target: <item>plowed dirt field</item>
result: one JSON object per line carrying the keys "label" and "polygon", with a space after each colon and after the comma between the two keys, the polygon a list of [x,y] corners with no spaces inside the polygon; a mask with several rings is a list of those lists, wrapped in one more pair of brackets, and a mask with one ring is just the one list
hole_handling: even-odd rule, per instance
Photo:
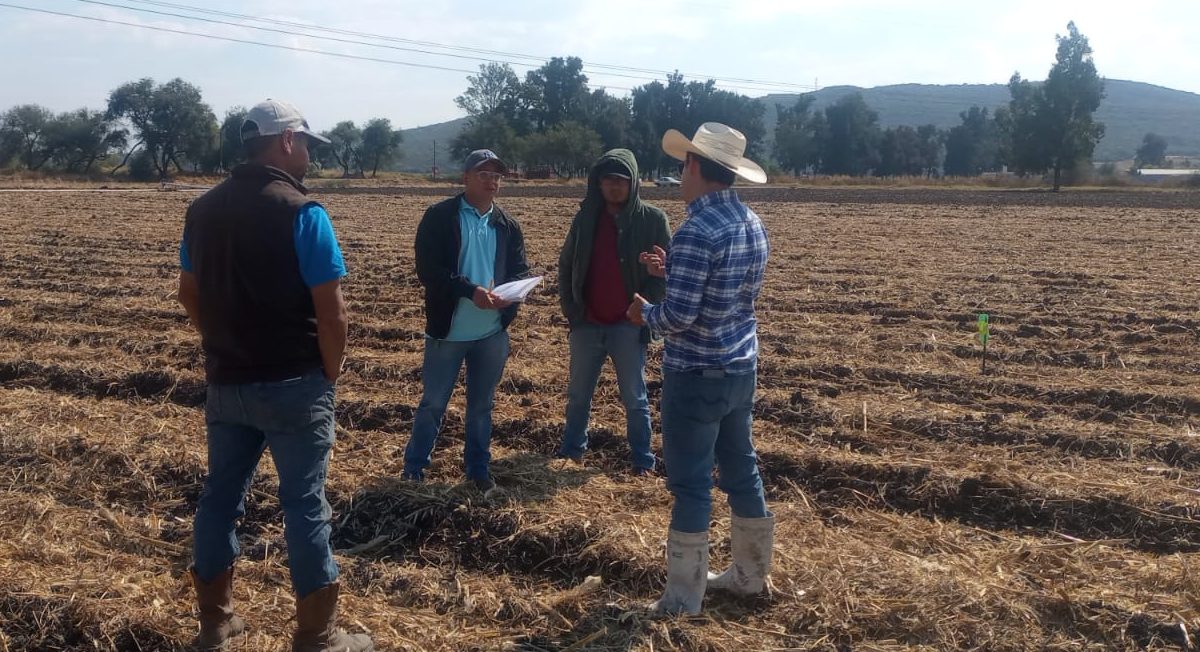
{"label": "plowed dirt field", "polygon": [[[328,482],[345,597],[342,624],[353,631],[369,630],[384,650],[901,650],[1200,650],[1200,195],[1100,192],[1090,196],[922,191],[747,194],[773,238],[766,287],[759,303],[761,354],[755,433],[769,499],[779,521],[772,591],[752,601],[710,594],[702,618],[653,620],[638,609],[660,591],[670,497],[661,480],[628,475],[622,414],[611,370],[606,369],[593,414],[592,451],[582,465],[550,460],[563,427],[567,376],[566,331],[554,292],[557,254],[578,198],[521,191],[500,201],[524,226],[531,263],[548,277],[511,328],[513,352],[497,395],[494,472],[504,494],[489,503],[461,482],[462,393],[455,393],[429,482],[418,487],[398,481],[413,412],[420,397],[423,312],[413,261],[413,235],[430,194],[376,192],[316,194],[331,210],[350,271],[345,287],[352,321],[349,370],[338,388],[339,437]],[[202,364],[198,342],[174,296],[183,211],[194,194],[7,193],[0,200],[0,650],[183,650],[195,631],[187,569],[192,517],[205,472]],[[265,461],[248,500],[235,595],[251,630],[235,650],[285,650],[293,611],[274,469]],[[718,500],[713,526],[713,566],[728,563],[728,509]],[[977,312],[990,312],[993,328],[986,374],[973,336]],[[649,370],[656,431],[661,349],[654,348]],[[652,193],[677,225],[684,208],[674,192]]]}

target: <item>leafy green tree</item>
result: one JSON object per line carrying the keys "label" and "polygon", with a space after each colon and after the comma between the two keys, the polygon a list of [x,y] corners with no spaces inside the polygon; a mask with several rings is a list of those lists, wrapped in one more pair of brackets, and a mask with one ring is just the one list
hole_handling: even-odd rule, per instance
{"label": "leafy green tree", "polygon": [[131,150],[132,154],[126,157],[129,162],[129,177],[136,181],[151,181],[160,178],[155,168],[153,157],[147,149],[143,149]]}
{"label": "leafy green tree", "polygon": [[661,150],[661,138],[667,129],[686,129],[686,108],[682,78],[672,75],[666,84],[656,81],[634,88],[631,94],[630,146],[638,160],[642,171],[657,175],[668,163],[668,158]]}
{"label": "leafy green tree", "polygon": [[933,124],[928,124],[917,127],[917,134],[919,141],[919,146],[922,175],[931,176],[937,174],[942,164],[945,134]]}
{"label": "leafy green tree", "polygon": [[39,105],[28,104],[12,107],[0,117],[0,151],[4,152],[4,162],[15,158],[24,168],[33,171],[38,170],[44,166],[54,154],[51,141],[51,131],[56,116],[48,109]]}
{"label": "leafy green tree", "polygon": [[486,63],[480,65],[480,72],[476,75],[468,76],[468,89],[455,99],[455,104],[473,118],[496,114],[503,115],[511,120],[516,117],[516,109],[520,100],[521,90],[520,80],[509,64],[499,63]]}
{"label": "leafy green tree", "polygon": [[826,129],[823,113],[810,111],[815,99],[814,95],[806,94],[800,96],[792,107],[777,106],[778,116],[775,131],[773,155],[782,167],[796,175],[811,169],[819,169],[821,161],[820,152]]}
{"label": "leafy green tree", "polygon": [[191,170],[210,175],[218,173],[224,169],[221,162],[222,150],[220,123],[216,122],[215,115],[207,130],[207,136],[202,137],[195,141],[194,152],[189,151],[186,159],[191,165]]}
{"label": "leafy green tree", "polygon": [[627,147],[629,143],[630,117],[630,103],[628,99],[610,96],[602,89],[595,89],[588,97],[584,106],[585,123],[597,132],[605,148]]}
{"label": "leafy green tree", "polygon": [[49,127],[48,140],[53,162],[61,170],[73,173],[89,173],[96,162],[106,158],[113,152],[123,149],[127,143],[128,132],[107,119],[104,112],[82,108],[75,111],[63,113],[56,117]]}
{"label": "leafy green tree", "polygon": [[1040,106],[1044,103],[1041,87],[1022,79],[1019,74],[1014,74],[1008,84],[1011,97],[1009,104],[1007,128],[1010,153],[1009,162],[1014,171],[1022,175],[1032,173],[1042,174],[1047,168],[1047,163],[1050,159],[1049,144],[1045,138],[1046,134],[1045,122],[1042,118]]}
{"label": "leafy green tree", "polygon": [[949,129],[946,138],[945,174],[952,176],[976,176],[986,171],[993,171],[1000,168],[1001,130],[996,121],[989,117],[988,109],[974,106],[960,114],[961,124]]}
{"label": "leafy green tree", "polygon": [[1009,84],[1011,96],[1010,109],[1013,118],[1012,149],[1013,162],[1018,171],[1035,173],[1052,172],[1054,189],[1060,189],[1064,171],[1075,169],[1079,163],[1089,161],[1096,145],[1105,133],[1104,125],[1094,120],[1094,115],[1104,96],[1104,83],[1097,73],[1088,39],[1070,21],[1067,36],[1056,36],[1058,44],[1055,62],[1044,84],[1036,85],[1015,74]]}
{"label": "leafy green tree", "polygon": [[184,171],[184,163],[191,162],[195,167],[212,154],[219,131],[215,116],[209,106],[204,102],[199,88],[178,78],[156,87],[152,79],[145,78],[119,86],[109,96],[106,118],[127,120],[136,132],[138,140],[129,154],[141,146],[148,154],[155,172],[162,178],[167,177],[172,166],[179,171]]}
{"label": "leafy green tree", "polygon": [[884,131],[881,141],[880,150],[880,163],[875,172],[877,176],[923,176],[925,169],[923,162],[921,147],[922,143],[917,130],[909,126],[898,126]]}
{"label": "leafy green tree", "polygon": [[567,121],[586,121],[585,109],[587,105],[589,93],[587,76],[582,72],[582,60],[577,57],[555,57],[541,67],[527,73],[521,98],[530,125],[537,131],[543,131]]}
{"label": "leafy green tree", "polygon": [[710,79],[705,82],[688,82],[686,94],[688,119],[683,133],[690,135],[704,122],[712,121],[726,124],[741,131],[747,139],[746,155],[751,158],[761,158],[762,153],[761,148],[766,131],[764,120],[766,108],[762,103],[752,98],[733,92],[717,89],[714,81]]}
{"label": "leafy green tree", "polygon": [[[581,148],[588,139],[580,136],[581,130],[597,135],[602,148],[629,147],[639,159],[641,170],[648,174],[660,171],[667,162],[661,150],[661,135],[670,128],[691,134],[704,121],[720,121],[741,130],[748,139],[747,155],[759,156],[765,134],[764,107],[755,100],[739,94],[717,89],[714,82],[686,82],[680,73],[669,74],[664,82],[657,81],[635,88],[630,99],[609,96],[604,89],[589,89],[581,59],[574,57],[555,57],[539,68],[527,73],[524,82],[515,84],[515,74],[504,64],[481,65],[479,74],[469,77],[468,89],[455,101],[470,116],[466,126],[453,140],[451,150],[456,156],[486,146],[512,162],[555,159],[554,167],[561,174],[572,174],[576,171],[565,172],[573,163],[564,163],[560,152]],[[564,143],[580,144],[579,148],[566,147]]]}
{"label": "leafy green tree", "polygon": [[870,109],[860,94],[855,93],[846,96],[826,108],[827,135],[822,147],[822,171],[826,173],[856,176],[866,175],[880,164],[879,146],[881,137],[877,113]]}
{"label": "leafy green tree", "polygon": [[473,118],[453,139],[450,146],[451,154],[461,161],[472,151],[479,149],[490,149],[511,165],[518,160],[516,143],[519,139],[514,129],[501,114],[488,114]]}
{"label": "leafy green tree", "polygon": [[585,171],[602,152],[602,145],[599,135],[587,126],[574,122],[566,122],[540,133],[532,134],[526,138],[524,156],[527,162],[533,165],[543,165],[548,167],[559,177],[570,179],[576,174]]}
{"label": "leafy green tree", "polygon": [[1155,133],[1146,133],[1141,144],[1137,151],[1134,165],[1138,168],[1146,166],[1160,166],[1165,163],[1168,144],[1165,138]]}
{"label": "leafy green tree", "polygon": [[631,123],[629,133],[630,145],[644,170],[650,173],[660,173],[665,166],[674,164],[661,152],[661,137],[669,129],[676,129],[690,136],[704,122],[713,121],[725,123],[743,132],[747,139],[747,155],[753,158],[759,156],[765,129],[764,120],[765,108],[760,102],[739,94],[717,89],[714,81],[698,82],[685,82],[682,75],[674,73],[667,76],[666,83],[655,81],[636,88],[632,92],[630,106]]}
{"label": "leafy green tree", "polygon": [[240,106],[234,106],[227,111],[224,119],[221,124],[220,129],[219,151],[218,156],[220,169],[228,171],[237,165],[245,162],[246,158],[241,136],[241,128],[249,111],[244,107]]}
{"label": "leafy green tree", "polygon": [[372,178],[377,176],[378,169],[382,166],[386,167],[401,158],[402,152],[400,148],[403,138],[401,131],[393,128],[389,118],[376,118],[369,121],[362,131],[361,155],[363,167],[370,167]]}
{"label": "leafy green tree", "polygon": [[343,121],[336,124],[332,130],[326,131],[322,135],[330,140],[330,144],[319,149],[319,160],[327,167],[340,167],[344,177],[356,176],[360,178],[364,176],[364,166],[362,154],[363,138],[363,131],[352,121]]}

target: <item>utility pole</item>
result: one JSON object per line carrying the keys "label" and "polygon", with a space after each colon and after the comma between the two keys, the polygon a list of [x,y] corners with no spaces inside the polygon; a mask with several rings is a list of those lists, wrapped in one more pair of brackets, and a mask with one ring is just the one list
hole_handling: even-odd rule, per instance
{"label": "utility pole", "polygon": [[437,141],[433,139],[433,158],[432,175],[434,180],[436,180],[438,175],[437,152]]}

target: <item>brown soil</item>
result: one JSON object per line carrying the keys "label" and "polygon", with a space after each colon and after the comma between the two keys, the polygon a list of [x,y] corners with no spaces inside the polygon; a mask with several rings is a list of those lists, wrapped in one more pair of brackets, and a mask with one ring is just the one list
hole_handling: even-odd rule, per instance
{"label": "brown soil", "polygon": [[[566,384],[566,334],[554,291],[557,253],[581,188],[514,187],[502,203],[522,222],[535,271],[548,277],[512,327],[513,354],[497,397],[494,470],[505,495],[489,504],[461,480],[462,395],[452,403],[429,483],[417,488],[397,480],[420,387],[422,309],[411,249],[416,223],[438,189],[331,190],[318,196],[332,212],[350,270],[351,358],[339,392],[339,433],[329,483],[350,630],[370,629],[380,649],[639,650],[944,650],[1200,650],[1200,394],[1200,223],[1197,193],[984,191],[915,189],[771,188],[744,192],[769,227],[773,247],[766,288],[759,303],[761,362],[755,429],[768,496],[779,520],[772,591],[754,600],[709,595],[703,618],[652,620],[640,608],[661,590],[663,545],[671,500],[661,479],[637,480],[628,474],[621,410],[612,373],[606,370],[594,407],[592,450],[582,466],[550,459],[562,431]],[[0,200],[0,644],[0,650],[183,650],[196,629],[186,577],[192,517],[205,472],[202,368],[198,343],[173,297],[182,214],[191,193],[7,193]],[[285,650],[292,608],[274,469],[265,463],[248,499],[235,597],[252,627],[240,650]],[[713,566],[728,563],[728,509],[717,500],[713,532]],[[993,315],[987,374],[972,336],[977,312]],[[675,190],[647,191],[678,222],[684,210]],[[649,372],[653,404],[659,396],[661,349],[654,348]],[[603,578],[599,589],[577,590],[590,575]]]}

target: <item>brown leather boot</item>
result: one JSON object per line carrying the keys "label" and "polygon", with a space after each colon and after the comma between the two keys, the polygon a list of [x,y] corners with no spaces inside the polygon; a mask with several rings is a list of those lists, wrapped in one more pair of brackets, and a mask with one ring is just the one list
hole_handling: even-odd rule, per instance
{"label": "brown leather boot", "polygon": [[203,652],[221,650],[231,638],[244,632],[245,625],[242,619],[233,613],[232,598],[232,586],[233,566],[209,582],[202,581],[193,568],[190,572],[199,607],[200,632],[194,643],[195,648]]}
{"label": "brown leather boot", "polygon": [[338,583],[332,583],[298,600],[296,615],[297,626],[292,645],[292,652],[374,652],[373,641],[365,634],[349,634],[335,627],[338,597],[340,588]]}

